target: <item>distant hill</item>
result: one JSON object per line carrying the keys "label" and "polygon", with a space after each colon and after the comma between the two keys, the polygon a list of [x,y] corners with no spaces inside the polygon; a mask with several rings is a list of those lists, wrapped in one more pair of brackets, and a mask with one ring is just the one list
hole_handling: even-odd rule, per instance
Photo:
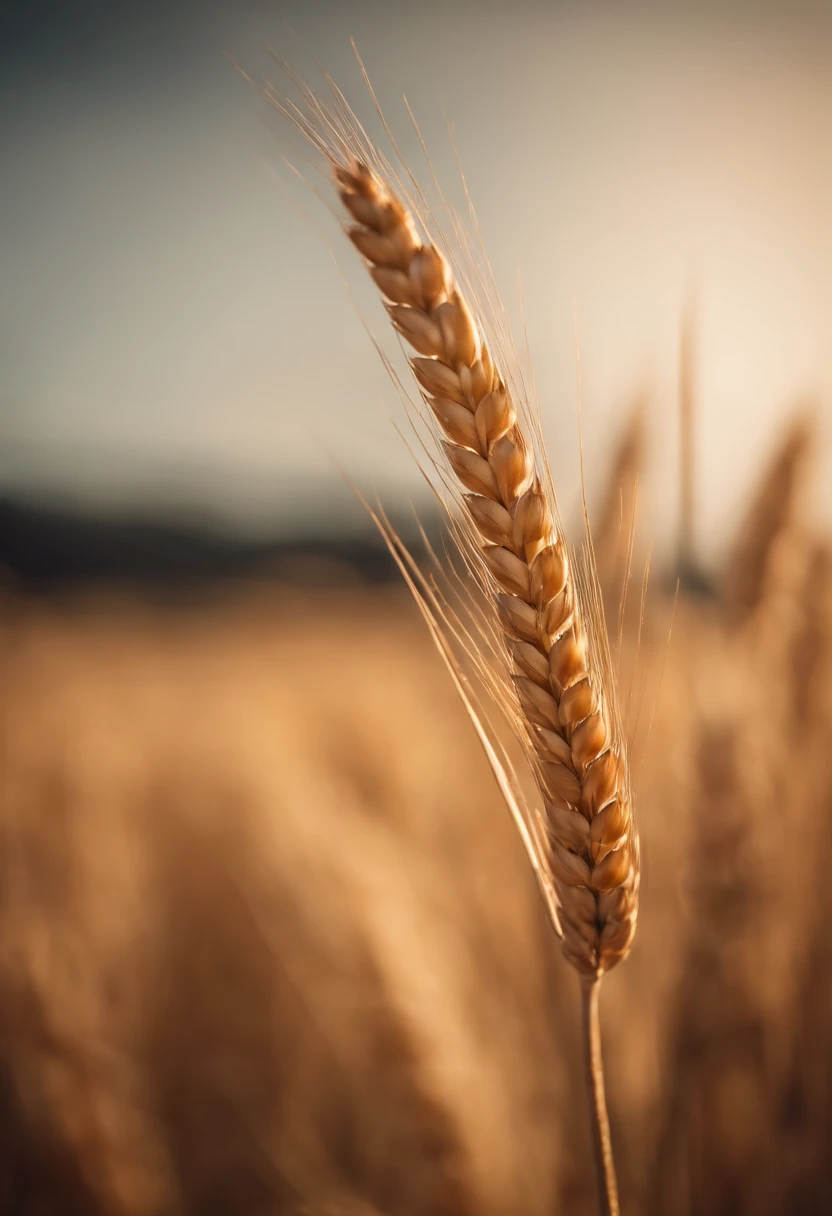
{"label": "distant hill", "polygon": [[[366,533],[344,537],[324,536],[301,539],[257,539],[241,537],[211,527],[130,517],[114,518],[0,499],[0,578],[36,591],[83,585],[117,585],[139,590],[179,589],[251,578],[265,578],[297,582],[386,581],[399,578],[398,571],[368,518]],[[438,533],[438,521],[428,521],[431,531]]]}

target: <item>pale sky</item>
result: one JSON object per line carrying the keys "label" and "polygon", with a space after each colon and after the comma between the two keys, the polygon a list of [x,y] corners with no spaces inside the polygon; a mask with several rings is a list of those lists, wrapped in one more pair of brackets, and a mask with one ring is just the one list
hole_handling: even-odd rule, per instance
{"label": "pale sky", "polygon": [[[420,479],[384,410],[397,415],[400,405],[332,261],[331,243],[363,317],[386,340],[384,314],[322,203],[296,182],[281,157],[298,158],[299,146],[223,56],[227,51],[257,76],[270,72],[269,47],[311,79],[317,61],[335,77],[362,118],[373,118],[348,41],[354,35],[383,105],[419,175],[426,175],[399,95],[408,94],[443,186],[459,191],[446,121],[451,121],[486,245],[510,316],[516,323],[519,276],[546,435],[562,500],[568,506],[578,492],[575,315],[580,332],[585,461],[590,490],[602,478],[614,439],[635,394],[649,393],[653,448],[646,528],[660,544],[672,534],[677,478],[676,382],[680,315],[687,293],[695,294],[698,323],[698,531],[703,552],[715,552],[730,528],[780,424],[798,399],[818,401],[825,443],[823,472],[828,485],[832,374],[832,10],[828,5],[767,6],[679,5],[292,2],[77,4],[7,3],[0,21],[0,267],[0,492],[156,511],[175,505],[253,527],[295,529],[300,519],[349,501],[330,453],[366,488],[378,487],[387,499],[422,493]],[[832,512],[832,494],[819,494],[819,511]]]}

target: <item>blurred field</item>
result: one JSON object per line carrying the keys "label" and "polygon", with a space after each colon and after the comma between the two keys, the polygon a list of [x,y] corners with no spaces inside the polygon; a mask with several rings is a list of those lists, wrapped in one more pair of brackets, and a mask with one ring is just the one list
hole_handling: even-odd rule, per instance
{"label": "blurred field", "polygon": [[[155,607],[115,593],[38,598],[8,589],[0,603],[0,1015],[0,1210],[22,1214],[313,1213],[330,1216],[590,1213],[594,1203],[584,1097],[577,1071],[577,993],[574,975],[561,959],[511,823],[460,703],[404,589],[339,585],[263,585]],[[632,622],[624,633],[624,694],[634,662],[635,784],[645,858],[642,912],[633,956],[606,981],[603,1012],[613,1130],[626,1212],[654,1213],[818,1213],[832,1210],[832,950],[830,946],[832,577],[829,552],[801,506],[810,438],[798,425],[776,455],[741,535],[712,587],[691,578],[681,591],[659,689],[672,608],[672,576],[655,575],[638,661]],[[609,537],[611,511],[598,545],[610,603],[617,603],[620,566]],[[616,494],[629,472],[615,470]]]}

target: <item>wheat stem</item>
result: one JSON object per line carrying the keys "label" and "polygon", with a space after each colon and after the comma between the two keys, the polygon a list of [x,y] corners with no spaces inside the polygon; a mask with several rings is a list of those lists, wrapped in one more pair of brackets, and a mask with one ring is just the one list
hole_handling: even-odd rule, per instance
{"label": "wheat stem", "polygon": [[612,1148],[606,1102],[599,1015],[600,979],[581,985],[583,1062],[590,1105],[590,1115],[598,1196],[598,1207],[600,1216],[619,1216],[618,1188]]}
{"label": "wheat stem", "polygon": [[532,832],[522,832],[527,847],[567,959],[581,976],[586,1074],[590,1094],[602,1213],[613,1216],[619,1212],[605,1101],[598,1018],[598,979],[628,954],[637,920],[640,865],[638,836],[633,814],[626,741],[621,724],[594,561],[583,561],[567,548],[548,467],[530,407],[516,390],[477,312],[466,300],[449,263],[396,192],[393,176],[337,95],[333,110],[304,88],[308,117],[275,102],[325,156],[349,219],[345,228],[383,297],[389,318],[408,350],[409,363],[442,453],[436,473],[459,507],[453,534],[484,593],[483,609],[504,663],[498,680],[502,704],[523,743],[539,787],[542,806]]}

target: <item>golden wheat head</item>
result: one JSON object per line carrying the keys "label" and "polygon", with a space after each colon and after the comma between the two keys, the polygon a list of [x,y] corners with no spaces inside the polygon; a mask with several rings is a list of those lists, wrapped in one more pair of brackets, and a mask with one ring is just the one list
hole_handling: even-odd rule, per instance
{"label": "golden wheat head", "polygon": [[544,800],[548,866],[557,892],[565,955],[589,981],[610,968],[628,952],[635,928],[638,898],[639,856],[629,788],[625,751],[613,709],[612,689],[604,686],[603,663],[594,663],[581,595],[557,520],[557,511],[545,476],[539,471],[510,392],[442,253],[431,243],[421,241],[411,215],[380,175],[358,159],[330,158],[341,199],[353,221],[347,235],[365,259],[397,331],[413,349],[410,364],[437,425],[449,466],[465,491],[463,499],[505,642],[520,719]]}

